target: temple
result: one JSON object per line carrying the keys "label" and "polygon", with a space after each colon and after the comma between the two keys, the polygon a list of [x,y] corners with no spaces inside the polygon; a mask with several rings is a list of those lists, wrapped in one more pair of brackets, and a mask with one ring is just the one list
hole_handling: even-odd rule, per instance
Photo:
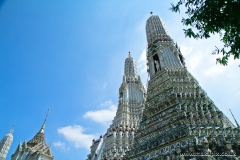
{"label": "temple", "polygon": [[147,95],[142,119],[134,139],[134,145],[126,154],[125,159],[132,160],[199,160],[236,159],[240,159],[240,130],[239,125],[235,126],[217,107],[202,88],[197,81],[186,68],[184,58],[178,46],[173,41],[169,35],[163,22],[157,15],[151,15],[146,24],[147,46],[147,60],[148,72],[151,78],[148,82]]}
{"label": "temple", "polygon": [[46,121],[48,114],[47,114],[43,124],[42,126],[35,136],[29,141],[28,142],[24,141],[22,145],[19,141],[19,144],[15,152],[11,157],[11,160],[53,160],[54,158],[54,157],[50,149],[50,146],[46,144],[45,140],[45,136],[44,132]]}
{"label": "temple", "polygon": [[137,73],[137,70],[135,60],[132,58],[130,52],[128,57],[125,61],[124,73],[122,83],[119,89],[119,102],[117,112],[110,126],[107,130],[106,134],[98,139],[92,141],[91,152],[88,156],[88,160],[111,160],[115,159],[122,160],[128,150],[133,147],[134,140],[135,134],[139,127],[139,124],[141,120],[144,107],[145,97],[146,91],[141,81],[140,77]]}

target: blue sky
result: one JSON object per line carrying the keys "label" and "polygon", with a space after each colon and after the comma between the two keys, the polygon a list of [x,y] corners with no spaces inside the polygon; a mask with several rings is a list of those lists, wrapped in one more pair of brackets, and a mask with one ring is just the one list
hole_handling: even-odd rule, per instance
{"label": "blue sky", "polygon": [[195,77],[217,106],[233,121],[228,109],[231,108],[239,123],[240,103],[240,87],[239,82],[240,76],[239,61],[230,61],[229,66],[223,67],[215,64],[216,57],[210,55],[216,45],[221,46],[218,35],[214,35],[210,40],[193,40],[185,37],[182,29],[184,28],[181,23],[181,14],[172,13],[169,9],[170,3],[177,0],[166,1],[156,0],[109,1],[79,1],[75,0],[67,1],[60,0],[56,1],[43,0],[39,1],[22,0],[22,1],[9,0],[0,2],[0,113],[0,138],[7,134],[14,123],[15,127],[14,140],[8,155],[8,160],[15,150],[19,141],[30,140],[39,131],[49,107],[50,111],[46,126],[45,133],[47,143],[51,145],[52,152],[57,160],[67,160],[86,159],[92,139],[104,134],[115,114],[117,108],[118,92],[121,82],[123,73],[124,61],[130,50],[137,63],[138,71],[144,84],[147,82],[145,51],[146,52],[145,24],[151,10],[162,18],[173,40],[178,43],[184,55],[188,69]]}

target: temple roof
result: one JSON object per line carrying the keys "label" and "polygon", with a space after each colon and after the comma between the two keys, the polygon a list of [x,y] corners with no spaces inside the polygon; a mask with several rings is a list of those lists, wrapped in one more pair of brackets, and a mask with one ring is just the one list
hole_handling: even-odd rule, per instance
{"label": "temple roof", "polygon": [[40,153],[41,154],[47,157],[52,158],[54,157],[50,149],[50,146],[46,144],[45,139],[44,128],[45,130],[46,121],[48,116],[48,112],[46,116],[46,117],[40,129],[34,137],[29,141],[27,143],[25,140],[23,144],[19,143],[18,147],[13,156],[18,156],[16,155],[20,154],[18,153],[23,151],[30,152],[31,155],[38,154]]}
{"label": "temple roof", "polygon": [[45,136],[43,130],[42,132],[42,128],[27,144],[33,145],[44,142],[45,144]]}
{"label": "temple roof", "polygon": [[[41,143],[45,144],[45,136],[44,131],[46,123],[47,118],[48,116],[48,112],[43,123],[40,129],[37,133],[33,138],[33,139],[30,140],[27,144],[30,146],[34,146],[36,144]],[[49,113],[49,108],[48,111]]]}

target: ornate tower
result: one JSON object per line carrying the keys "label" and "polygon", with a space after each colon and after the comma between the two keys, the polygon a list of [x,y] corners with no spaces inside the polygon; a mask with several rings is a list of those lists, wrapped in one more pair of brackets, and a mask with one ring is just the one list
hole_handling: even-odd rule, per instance
{"label": "ornate tower", "polygon": [[1,140],[0,145],[0,160],[5,160],[9,150],[11,146],[13,140],[13,136],[12,134],[14,130],[14,128],[12,128],[9,133],[5,135],[3,139]]}
{"label": "ornate tower", "polygon": [[146,92],[144,87],[142,84],[140,77],[137,73],[136,63],[129,53],[128,57],[125,61],[124,73],[123,77],[123,81],[119,89],[119,102],[117,112],[112,123],[104,136],[100,136],[100,139],[93,141],[91,148],[91,152],[88,156],[88,160],[105,160],[122,159],[125,155],[126,151],[133,146],[134,138],[136,130],[138,130],[140,121],[142,117],[143,110],[143,106],[145,99],[145,94]]}
{"label": "ornate tower", "polygon": [[[161,19],[157,16],[151,15],[146,24],[146,30],[148,45],[147,50],[148,72],[150,75],[150,79],[148,83],[147,97],[142,120],[140,123],[139,131],[136,133],[134,145],[129,152],[126,153],[126,159],[142,160],[185,159],[190,159],[194,160],[201,159],[217,159],[209,154],[216,153],[220,154],[225,153],[229,156],[217,156],[226,159],[234,158],[234,154],[240,156],[240,128],[233,125],[223,113],[219,110],[201,87],[196,79],[186,70],[184,59],[178,47],[169,36],[165,26]],[[197,156],[196,153],[200,153],[209,156]]]}
{"label": "ornate tower", "polygon": [[45,136],[44,132],[46,121],[48,114],[47,114],[43,124],[41,128],[37,134],[29,141],[27,143],[25,140],[23,144],[19,143],[19,144],[15,152],[11,157],[11,160],[53,160],[54,157],[52,153],[51,154],[50,146],[46,144],[45,140]]}

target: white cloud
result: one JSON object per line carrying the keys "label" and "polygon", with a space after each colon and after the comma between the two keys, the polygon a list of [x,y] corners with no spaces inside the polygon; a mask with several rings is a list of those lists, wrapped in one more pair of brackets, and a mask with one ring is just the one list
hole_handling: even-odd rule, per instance
{"label": "white cloud", "polygon": [[197,53],[190,56],[192,57],[189,57],[189,63],[188,61],[189,65],[189,71],[193,72],[199,64],[201,61],[203,56],[202,53],[198,52],[200,53]]}
{"label": "white cloud", "polygon": [[240,96],[240,91],[238,91],[237,94],[238,95]]}
{"label": "white cloud", "polygon": [[106,82],[103,84],[103,88],[106,88],[107,84]]}
{"label": "white cloud", "polygon": [[60,141],[56,142],[54,142],[53,145],[54,146],[58,148],[63,151],[68,152],[66,151],[70,151],[70,148],[68,147],[66,147],[65,143],[64,143]]}
{"label": "white cloud", "polygon": [[89,111],[85,113],[83,117],[87,119],[89,119],[95,122],[105,125],[109,124],[113,119],[116,114],[117,108],[114,104],[113,105],[111,100],[100,104],[102,106],[106,107],[105,109],[95,110]]}
{"label": "white cloud", "polygon": [[181,54],[182,52],[183,56],[186,56],[190,54],[188,53],[191,53],[193,48],[191,47],[185,46],[187,45],[182,45],[181,47],[180,45]]}
{"label": "white cloud", "polygon": [[[89,150],[92,143],[92,140],[96,137],[93,135],[89,134],[85,134],[83,133],[85,129],[79,125],[72,125],[74,126],[69,126],[60,128],[58,129],[58,133],[63,135],[65,139],[72,143],[73,143],[76,148],[85,148]],[[66,146],[64,145],[66,144],[62,144],[62,142],[54,144],[58,147]]]}
{"label": "white cloud", "polygon": [[218,75],[223,74],[226,69],[226,67],[218,65],[215,65],[209,69],[205,71],[205,75],[210,77],[214,77]]}
{"label": "white cloud", "polygon": [[104,107],[112,105],[112,101],[110,100],[105,102],[104,102],[100,104],[100,106],[104,106]]}

